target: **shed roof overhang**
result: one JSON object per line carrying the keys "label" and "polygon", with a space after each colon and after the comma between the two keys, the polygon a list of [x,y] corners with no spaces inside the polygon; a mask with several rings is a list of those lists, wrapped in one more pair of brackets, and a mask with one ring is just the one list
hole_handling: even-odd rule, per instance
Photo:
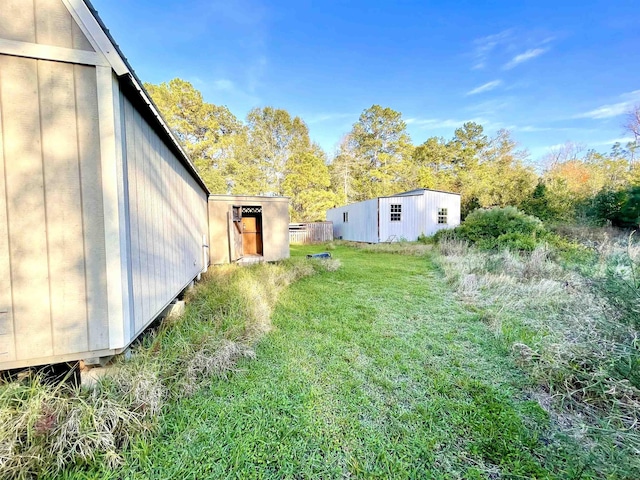
{"label": "shed roof overhang", "polygon": [[76,15],[80,18],[114,71],[119,80],[120,85],[123,91],[143,116],[163,139],[191,175],[206,193],[211,193],[179,141],[171,130],[149,94],[115,41],[94,7],[89,0],[64,0],[73,9]]}

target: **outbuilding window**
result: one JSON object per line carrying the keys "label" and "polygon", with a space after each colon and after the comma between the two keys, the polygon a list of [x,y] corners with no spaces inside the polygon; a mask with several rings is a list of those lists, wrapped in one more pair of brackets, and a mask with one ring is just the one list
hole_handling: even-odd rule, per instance
{"label": "outbuilding window", "polygon": [[348,223],[349,219],[348,212],[343,212],[343,223]]}
{"label": "outbuilding window", "polygon": [[448,214],[448,209],[446,208],[439,208],[438,211],[438,224],[447,224],[448,222],[448,218],[447,220]]}
{"label": "outbuilding window", "polygon": [[390,206],[391,210],[390,217],[390,221],[394,222],[398,222],[401,221],[402,208],[402,204],[391,204]]}

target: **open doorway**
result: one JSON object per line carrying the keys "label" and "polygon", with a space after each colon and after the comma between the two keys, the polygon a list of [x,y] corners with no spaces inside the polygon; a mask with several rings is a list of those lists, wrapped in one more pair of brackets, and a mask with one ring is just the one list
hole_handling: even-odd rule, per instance
{"label": "open doorway", "polygon": [[251,256],[263,256],[262,224],[262,207],[258,206],[242,206],[242,251],[244,257]]}

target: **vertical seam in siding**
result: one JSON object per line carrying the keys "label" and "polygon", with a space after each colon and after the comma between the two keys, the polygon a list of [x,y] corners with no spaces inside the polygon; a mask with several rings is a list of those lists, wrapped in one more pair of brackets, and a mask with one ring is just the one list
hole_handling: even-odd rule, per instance
{"label": "vertical seam in siding", "polygon": [[[90,350],[91,342],[91,332],[88,306],[88,302],[92,300],[89,295],[88,286],[88,276],[86,238],[86,232],[84,212],[84,204],[82,182],[82,162],[80,157],[81,153],[80,140],[80,130],[78,122],[79,117],[77,91],[77,68],[74,64],[73,69],[74,110],[75,108],[76,138],[76,145],[78,169],[79,195],[82,238],[82,257],[84,260],[84,285],[85,293],[84,298],[85,320],[87,335],[87,351]],[[73,42],[73,34],[72,39]]]}
{"label": "vertical seam in siding", "polygon": [[51,351],[55,356],[55,349],[52,306],[51,304],[52,300],[51,275],[50,258],[49,230],[48,225],[47,202],[47,191],[45,170],[44,147],[43,129],[42,108],[42,98],[40,84],[40,60],[36,60],[36,80],[38,93],[39,125],[39,130],[41,150],[42,173],[44,208],[45,234],[47,255],[47,279],[49,294],[49,322],[51,337]]}
{"label": "vertical seam in siding", "polygon": [[36,12],[37,6],[36,7],[37,0],[32,1],[33,11],[34,32],[35,43],[38,44],[38,27],[37,16]]}
{"label": "vertical seam in siding", "polygon": [[380,233],[380,199],[378,196],[377,201],[377,240],[379,244],[381,242]]}
{"label": "vertical seam in siding", "polygon": [[[14,359],[17,357],[17,351],[16,330],[14,308],[14,294],[12,278],[12,260],[11,237],[10,230],[8,197],[6,188],[7,184],[6,165],[5,143],[3,140],[2,145],[2,150],[0,153],[2,156],[2,174],[4,179],[5,191],[5,205],[7,225],[7,244],[9,264],[9,279],[11,306],[12,338],[14,346]],[[5,126],[4,117],[4,112],[2,102],[2,89],[3,85],[2,78],[2,71],[0,71],[0,124],[2,128],[0,135],[2,135],[3,139],[6,138],[4,130]]]}

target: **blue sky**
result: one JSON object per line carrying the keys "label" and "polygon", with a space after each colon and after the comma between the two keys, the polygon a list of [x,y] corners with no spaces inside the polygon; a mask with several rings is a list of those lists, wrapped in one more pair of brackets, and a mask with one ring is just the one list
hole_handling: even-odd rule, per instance
{"label": "blue sky", "polygon": [[193,0],[173,1],[93,0],[93,3],[142,81],[157,83],[179,77],[192,82],[210,103],[226,105],[242,120],[252,107],[269,105],[285,109],[307,121],[312,137],[330,154],[364,109],[376,103],[402,112],[415,145],[434,135],[449,138],[464,121],[480,122],[490,135],[500,128],[509,128],[522,147],[530,150],[532,161],[542,157],[549,148],[571,140],[605,152],[614,141],[630,136],[623,131],[624,113],[640,101],[640,11],[637,2],[624,0],[594,1],[421,1],[331,1]]}

